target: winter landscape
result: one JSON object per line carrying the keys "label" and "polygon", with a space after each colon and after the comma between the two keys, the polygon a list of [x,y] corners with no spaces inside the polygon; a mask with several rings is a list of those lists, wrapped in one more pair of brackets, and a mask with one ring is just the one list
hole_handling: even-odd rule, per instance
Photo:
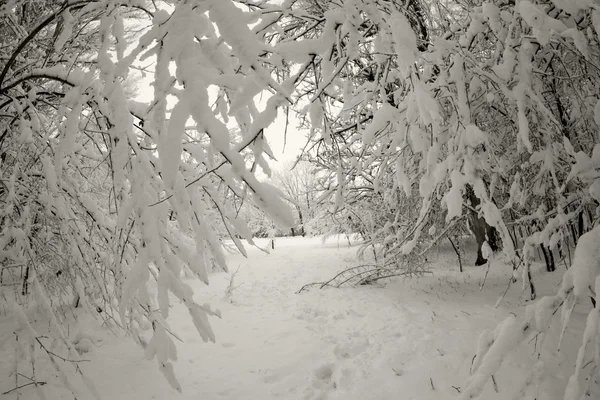
{"label": "winter landscape", "polygon": [[0,3],[0,396],[9,399],[455,399],[600,400],[600,146],[600,4],[591,0],[10,0]]}

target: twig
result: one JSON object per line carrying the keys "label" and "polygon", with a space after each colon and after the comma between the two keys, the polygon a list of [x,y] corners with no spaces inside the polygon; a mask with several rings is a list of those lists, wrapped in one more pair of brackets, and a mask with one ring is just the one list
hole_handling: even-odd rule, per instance
{"label": "twig", "polygon": [[495,392],[498,393],[499,393],[499,391],[497,383],[494,376],[495,375],[491,375],[492,380]]}
{"label": "twig", "polygon": [[47,349],[43,343],[41,342],[39,337],[35,337],[36,341],[38,342],[40,346],[47,354],[58,358],[65,362],[70,362],[76,364],[80,362],[88,362],[91,360],[74,360],[68,359],[57,354]]}
{"label": "twig", "polygon": [[506,289],[497,301],[495,305],[495,308],[497,308],[506,295],[511,286],[513,282],[513,276],[510,277],[507,287],[506,288]]}
{"label": "twig", "polygon": [[33,381],[35,382],[30,382],[19,386],[9,390],[2,393],[2,395],[6,395],[12,392],[28,386],[33,385],[38,385],[42,386],[48,383],[44,382],[37,382]]}
{"label": "twig", "polygon": [[466,213],[460,217],[456,218],[456,216],[439,235],[434,239],[432,241],[419,255],[419,257],[421,257],[425,255],[435,244],[439,243],[444,236],[448,234],[448,233],[455,225],[457,223],[466,217]]}
{"label": "twig", "polygon": [[432,390],[436,390],[435,389],[432,378],[430,376],[430,382],[432,389]]}
{"label": "twig", "polygon": [[225,297],[229,302],[233,303],[233,291],[238,287],[242,285],[243,284],[234,285],[235,279],[236,276],[240,269],[241,265],[238,265],[238,267],[235,272],[232,273],[230,277],[228,286],[225,292]]}
{"label": "twig", "polygon": [[456,252],[459,264],[459,269],[461,273],[463,272],[463,268],[461,258],[460,252],[459,250],[452,240],[449,234],[447,237],[451,244],[455,252]]}
{"label": "twig", "polygon": [[460,387],[452,386],[452,388],[453,388],[459,393],[461,393],[461,391]]}
{"label": "twig", "polygon": [[488,263],[486,271],[483,282],[482,283],[480,287],[480,291],[482,291],[488,275],[490,267],[491,262],[489,260]]}

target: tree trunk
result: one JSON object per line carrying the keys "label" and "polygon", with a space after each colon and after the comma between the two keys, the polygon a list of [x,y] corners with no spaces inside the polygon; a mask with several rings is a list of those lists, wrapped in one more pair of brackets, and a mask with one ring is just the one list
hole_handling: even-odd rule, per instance
{"label": "tree trunk", "polygon": [[574,223],[569,223],[569,226],[571,231],[571,235],[574,247],[576,246],[578,241],[578,237],[576,233],[575,228],[573,224]]}
{"label": "tree trunk", "polygon": [[537,296],[534,284],[532,280],[530,267],[527,271],[527,272],[530,289],[531,293],[530,294],[530,300],[535,300]]}
{"label": "tree trunk", "polygon": [[543,254],[547,269],[548,272],[554,272],[556,268],[552,250],[543,245],[540,245]]}
{"label": "tree trunk", "polygon": [[30,270],[30,268],[28,265],[25,270],[25,274],[23,279],[22,288],[22,295],[24,296],[28,294],[28,282]]}
{"label": "tree trunk", "polygon": [[472,228],[472,232],[475,237],[477,245],[477,258],[475,264],[477,266],[483,265],[488,261],[483,257],[482,250],[482,246],[486,239],[490,247],[494,252],[500,249],[499,236],[497,230],[486,222],[484,218],[480,217],[476,211],[475,211],[479,205],[480,201],[475,194],[472,188],[468,185],[465,185],[466,194],[472,208],[469,212],[469,220]]}
{"label": "tree trunk", "polygon": [[427,28],[425,14],[422,7],[421,0],[409,0],[408,3],[407,9],[413,12],[405,13],[411,23],[412,27],[415,32],[418,39],[418,51],[426,51],[428,47],[429,43],[429,33]]}
{"label": "tree trunk", "polygon": [[303,215],[300,207],[297,207],[298,211],[300,227],[300,233],[302,237],[305,237],[305,231],[304,226]]}

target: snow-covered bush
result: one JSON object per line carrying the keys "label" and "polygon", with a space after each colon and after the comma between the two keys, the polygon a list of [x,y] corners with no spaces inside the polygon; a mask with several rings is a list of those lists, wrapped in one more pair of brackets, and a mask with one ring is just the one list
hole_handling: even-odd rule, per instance
{"label": "snow-covered bush", "polygon": [[[569,327],[570,318],[576,305],[587,304],[589,296],[596,296],[600,291],[600,250],[597,245],[600,241],[600,227],[597,227],[580,237],[575,253],[572,266],[564,274],[561,286],[556,295],[544,297],[535,303],[528,306],[524,318],[520,322],[515,315],[508,316],[494,331],[485,331],[481,334],[472,368],[472,372],[460,397],[462,399],[469,399],[477,397],[481,394],[485,384],[500,367],[504,359],[512,353],[520,344],[533,337],[537,337],[536,343],[537,363],[526,381],[528,386],[534,389],[536,397],[544,374],[545,364],[540,354],[548,349],[544,342],[554,317],[560,309],[561,332],[558,345],[559,350],[565,333]],[[580,400],[597,396],[600,386],[598,382],[598,371],[600,371],[600,304],[596,303],[588,314],[581,345],[578,350],[574,370],[568,381],[564,394],[563,400]]]}

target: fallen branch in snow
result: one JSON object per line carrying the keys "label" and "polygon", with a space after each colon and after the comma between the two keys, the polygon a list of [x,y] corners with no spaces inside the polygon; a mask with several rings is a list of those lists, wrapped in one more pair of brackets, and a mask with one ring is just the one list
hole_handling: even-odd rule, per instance
{"label": "fallen branch in snow", "polygon": [[415,254],[399,256],[396,254],[386,258],[385,256],[380,262],[368,263],[354,266],[341,271],[327,281],[310,283],[303,286],[297,293],[301,293],[304,290],[316,286],[320,289],[327,287],[332,287],[339,288],[343,286],[348,286],[352,287],[376,283],[378,281],[384,279],[401,276],[406,276],[410,277],[417,276],[422,276],[425,274],[432,274],[432,271],[425,269],[427,258]]}
{"label": "fallen branch in snow", "polygon": [[321,282],[315,282],[303,285],[297,294],[312,287],[318,286],[321,289],[329,287],[339,288],[343,286],[349,286],[353,287],[363,285],[371,284],[383,279],[400,276],[421,276],[425,274],[432,274],[432,271],[423,269],[415,270],[406,270],[399,268],[383,267],[376,264],[366,264],[353,267],[343,270],[327,281]]}

